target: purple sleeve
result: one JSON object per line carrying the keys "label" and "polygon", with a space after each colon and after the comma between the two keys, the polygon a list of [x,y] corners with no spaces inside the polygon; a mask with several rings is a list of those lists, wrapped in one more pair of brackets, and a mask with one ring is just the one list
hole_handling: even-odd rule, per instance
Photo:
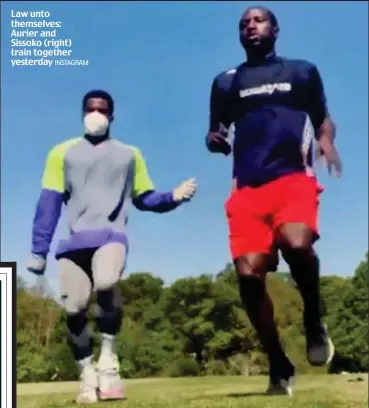
{"label": "purple sleeve", "polygon": [[145,211],[149,211],[157,213],[163,213],[171,211],[177,208],[180,203],[175,202],[173,198],[173,193],[171,192],[162,193],[154,191],[150,191],[142,194],[136,197],[132,200],[134,205],[138,210]]}
{"label": "purple sleeve", "polygon": [[307,112],[309,115],[315,130],[318,130],[326,117],[328,112],[327,107],[327,102],[323,84],[320,74],[316,66],[311,66],[309,73],[309,78],[308,103]]}
{"label": "purple sleeve", "polygon": [[46,257],[49,251],[53,236],[60,216],[63,202],[63,194],[58,192],[46,189],[43,189],[37,204],[35,215],[33,220],[32,241],[32,253]]}
{"label": "purple sleeve", "polygon": [[230,95],[230,90],[232,82],[233,75],[228,75],[224,73],[214,79],[212,84],[210,100],[210,115],[209,132],[218,132],[220,123],[222,123],[227,129],[233,121],[231,115],[232,111]]}

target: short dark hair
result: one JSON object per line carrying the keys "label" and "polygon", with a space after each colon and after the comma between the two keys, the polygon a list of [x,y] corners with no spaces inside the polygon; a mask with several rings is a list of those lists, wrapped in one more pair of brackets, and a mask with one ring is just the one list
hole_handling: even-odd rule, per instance
{"label": "short dark hair", "polygon": [[279,27],[279,24],[275,14],[268,8],[264,6],[251,6],[245,11],[247,12],[254,9],[258,9],[262,10],[267,14],[269,19],[271,23],[274,28]]}
{"label": "short dark hair", "polygon": [[107,92],[103,90],[92,90],[85,94],[83,98],[82,105],[82,110],[84,111],[87,105],[89,99],[94,98],[99,98],[104,100],[107,101],[109,109],[109,113],[112,114],[114,113],[114,101],[110,94]]}

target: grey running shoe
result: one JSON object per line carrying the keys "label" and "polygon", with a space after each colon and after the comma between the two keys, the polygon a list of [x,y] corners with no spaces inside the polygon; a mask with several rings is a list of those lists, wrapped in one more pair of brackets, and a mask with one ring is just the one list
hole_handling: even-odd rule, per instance
{"label": "grey running shoe", "polygon": [[292,398],[292,388],[294,384],[295,380],[295,368],[285,355],[282,359],[275,360],[270,363],[270,371],[269,386],[267,392],[268,395],[286,395]]}
{"label": "grey running shoe", "polygon": [[334,356],[335,351],[333,343],[328,334],[326,326],[322,324],[311,325],[310,327],[306,326],[306,334],[307,354],[307,358],[310,364],[314,366],[322,366],[330,363]]}

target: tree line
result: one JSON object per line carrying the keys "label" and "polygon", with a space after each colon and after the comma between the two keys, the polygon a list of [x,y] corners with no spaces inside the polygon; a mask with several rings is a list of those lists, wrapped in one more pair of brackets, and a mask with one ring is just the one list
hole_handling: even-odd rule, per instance
{"label": "tree line", "polygon": [[[231,264],[214,276],[205,275],[180,279],[167,287],[160,278],[148,273],[135,273],[120,282],[119,289],[124,300],[124,312],[123,327],[117,339],[117,352],[121,361],[121,375],[126,378],[197,376],[204,375],[255,375],[267,373],[267,361],[261,350],[260,344],[240,302],[236,274]],[[369,371],[368,326],[368,253],[366,258],[357,268],[352,277],[324,276],[321,281],[322,305],[326,321],[336,348],[336,356],[328,368],[311,368],[306,361],[305,342],[302,320],[303,305],[295,286],[288,274],[278,273],[268,275],[268,286],[275,305],[276,319],[284,346],[295,364],[299,373],[316,372],[338,373],[342,371],[355,372]],[[67,343],[67,333],[64,311],[55,299],[45,293],[41,295],[19,278],[17,282],[16,338],[17,362],[17,382],[58,381],[77,380],[78,374]],[[93,323],[94,307],[90,307],[90,315]],[[100,341],[96,335],[96,346]]]}

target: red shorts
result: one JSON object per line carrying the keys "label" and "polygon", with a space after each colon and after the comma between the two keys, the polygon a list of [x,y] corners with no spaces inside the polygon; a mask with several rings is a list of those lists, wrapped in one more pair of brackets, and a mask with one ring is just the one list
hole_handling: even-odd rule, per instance
{"label": "red shorts", "polygon": [[303,173],[299,173],[282,177],[276,180],[256,188],[246,187],[232,192],[225,205],[229,228],[230,247],[233,260],[248,253],[261,253],[270,254],[277,229],[285,223],[303,223],[318,236],[318,217],[319,195],[322,190],[316,178]]}

